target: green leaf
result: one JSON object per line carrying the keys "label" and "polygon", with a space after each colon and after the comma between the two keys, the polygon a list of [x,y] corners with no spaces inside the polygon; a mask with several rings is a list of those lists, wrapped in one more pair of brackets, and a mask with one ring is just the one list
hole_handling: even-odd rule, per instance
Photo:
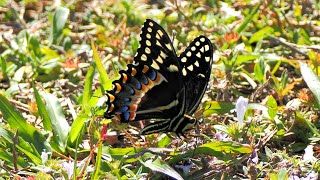
{"label": "green leaf", "polygon": [[235,65],[239,65],[244,63],[247,62],[251,62],[261,57],[260,55],[253,55],[247,54],[245,55],[238,55],[236,61]]}
{"label": "green leaf", "polygon": [[36,101],[39,115],[41,116],[43,125],[45,130],[52,130],[51,122],[50,117],[46,109],[44,102],[42,100],[40,95],[39,94],[38,90],[37,90],[35,85],[33,81],[32,84],[32,85],[34,92],[34,94]]}
{"label": "green leaf", "polygon": [[1,70],[4,79],[7,79],[8,78],[7,71],[7,63],[5,59],[5,57],[4,59],[1,55],[0,57],[1,67],[2,72]]}
{"label": "green leaf", "polygon": [[284,180],[288,179],[288,171],[285,169],[280,169],[278,173],[278,178],[276,179],[280,180]]}
{"label": "green leaf", "polygon": [[68,145],[71,147],[75,147],[77,142],[78,141],[82,141],[82,137],[84,132],[85,125],[85,121],[89,119],[89,116],[86,115],[80,112],[80,113],[74,121],[71,126],[71,128],[69,134]]}
{"label": "green leaf", "polygon": [[235,108],[235,107],[236,106],[229,102],[223,102],[213,101],[209,101],[211,102],[206,102],[204,108],[205,109],[204,113],[203,113],[206,117],[211,115],[212,114],[220,114],[229,113],[230,111],[231,110]]}
{"label": "green leaf", "polygon": [[150,159],[144,162],[141,159],[140,161],[145,167],[149,168],[154,171],[160,172],[174,178],[178,180],[183,180],[183,179],[178,172],[177,172],[171,167],[166,163],[158,158],[156,160],[152,161],[152,159]]}
{"label": "green leaf", "polygon": [[233,153],[238,154],[244,153],[248,154],[252,152],[252,148],[250,146],[241,144],[236,142],[224,141],[213,141],[215,142],[210,142],[202,145],[195,150],[198,151],[197,149],[204,148],[208,148],[213,151],[229,153]]}
{"label": "green leaf", "polygon": [[[144,149],[142,148],[133,147],[123,148],[114,148],[106,147],[107,146],[103,147],[103,154],[106,154],[111,155],[112,159],[119,160],[124,159],[122,158],[126,155],[132,155],[138,152],[140,152]],[[131,161],[135,161],[137,160],[133,158]]]}
{"label": "green leaf", "polygon": [[254,15],[258,13],[256,12],[258,12],[260,7],[260,2],[257,6],[256,4],[256,8],[255,6],[254,8],[251,12],[246,18],[242,24],[236,29],[236,32],[239,34],[244,30],[253,19]]}
{"label": "green leaf", "polygon": [[17,82],[21,82],[23,78],[25,72],[26,66],[23,66],[21,67],[16,71],[14,75],[13,80]]}
{"label": "green leaf", "polygon": [[[6,141],[10,143],[10,149],[13,144],[13,143],[12,139],[14,138],[14,134],[11,132],[7,130],[0,127],[0,136],[6,140]],[[2,147],[1,149],[0,147],[0,159],[5,161],[9,163],[12,163],[13,161],[13,157],[12,153],[9,152],[5,150],[6,149]],[[24,168],[28,166],[29,164],[25,161],[23,157],[18,156],[17,159],[17,165]],[[24,140],[20,138],[19,141],[19,143]]]}
{"label": "green leaf", "polygon": [[260,30],[254,33],[251,37],[249,41],[250,44],[256,42],[257,42],[267,37],[269,33],[270,34],[271,34],[275,31],[274,30],[272,27],[268,26],[268,27],[263,28]]}
{"label": "green leaf", "polygon": [[226,162],[234,160],[234,154],[239,154],[243,153],[248,154],[252,153],[252,149],[250,146],[241,144],[236,142],[213,141],[215,142],[210,142],[202,145],[193,150],[193,149],[183,154],[179,154],[173,157],[169,162],[169,164],[175,164],[179,162],[184,159],[192,157],[196,155],[207,155],[214,156]]}
{"label": "green leaf", "polygon": [[272,108],[276,108],[277,106],[277,102],[273,96],[269,95],[268,98],[267,103],[268,107]]}
{"label": "green leaf", "polygon": [[93,53],[93,55],[96,65],[98,71],[100,75],[100,77],[101,83],[104,89],[107,90],[111,89],[112,87],[112,81],[110,81],[106,72],[100,58],[96,49],[93,41],[91,41],[91,45]]}
{"label": "green leaf", "polygon": [[53,19],[51,30],[50,40],[50,44],[54,43],[58,42],[57,41],[60,37],[62,33],[64,27],[67,21],[69,14],[69,9],[62,7],[58,7],[55,12]]}
{"label": "green leaf", "polygon": [[261,83],[263,83],[265,78],[264,76],[265,74],[265,66],[263,58],[259,58],[259,63],[256,63],[254,67],[254,74],[257,80]]}
{"label": "green leaf", "polygon": [[162,139],[158,140],[158,147],[163,148],[163,147],[167,147],[172,141],[171,137],[170,139],[166,134],[164,134],[159,137]]}
{"label": "green leaf", "polygon": [[66,52],[67,51],[70,49],[71,49],[72,45],[72,41],[70,37],[68,36],[64,38],[63,42],[63,46]]}
{"label": "green leaf", "polygon": [[16,110],[14,106],[12,106],[9,102],[4,96],[0,94],[0,110],[2,113],[4,118],[8,123],[12,129],[14,129],[18,131],[20,137],[27,141],[28,143],[33,144],[39,154],[45,149],[48,153],[51,149],[45,138],[43,136],[36,128],[31,125],[27,123],[20,113]]}
{"label": "green leaf", "polygon": [[99,143],[97,155],[95,161],[96,162],[95,165],[94,171],[92,176],[91,179],[93,180],[98,179],[99,174],[101,165],[102,157],[102,143]]}
{"label": "green leaf", "polygon": [[87,109],[86,108],[90,99],[92,95],[92,88],[93,80],[95,69],[95,64],[93,63],[92,62],[89,68],[88,68],[86,77],[85,82],[83,96],[82,103],[83,109]]}
{"label": "green leaf", "polygon": [[318,106],[319,108],[320,106],[320,82],[318,77],[313,71],[306,63],[300,62],[300,70],[303,78],[307,85],[315,96],[317,100]]}
{"label": "green leaf", "polygon": [[46,103],[46,108],[51,121],[51,125],[53,130],[54,137],[54,141],[50,144],[58,151],[64,153],[65,151],[68,135],[70,128],[68,123],[64,115],[63,110],[58,99],[54,95],[44,92],[40,92],[41,95]]}
{"label": "green leaf", "polygon": [[277,134],[275,135],[282,136],[286,133],[285,132],[284,125],[280,119],[276,118],[274,118],[274,120],[276,124],[277,130]]}

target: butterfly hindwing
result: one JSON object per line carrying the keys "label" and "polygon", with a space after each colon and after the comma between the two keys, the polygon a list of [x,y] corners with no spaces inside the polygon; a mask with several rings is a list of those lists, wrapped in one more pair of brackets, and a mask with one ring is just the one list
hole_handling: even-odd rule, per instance
{"label": "butterfly hindwing", "polygon": [[186,49],[179,57],[182,68],[183,82],[184,80],[186,91],[186,111],[190,116],[195,111],[200,102],[205,91],[210,77],[212,61],[213,49],[211,42],[207,37],[203,36],[199,36],[192,42],[190,44]]}

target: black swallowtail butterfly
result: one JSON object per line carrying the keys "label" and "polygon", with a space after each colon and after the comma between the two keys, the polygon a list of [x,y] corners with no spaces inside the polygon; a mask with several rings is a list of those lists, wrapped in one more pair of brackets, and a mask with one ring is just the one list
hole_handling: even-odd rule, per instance
{"label": "black swallowtail butterfly", "polygon": [[210,77],[213,52],[213,48],[209,39],[204,36],[197,37],[178,58],[176,54],[169,36],[161,26],[152,20],[147,19],[142,28],[140,45],[134,58],[134,62],[127,65],[127,70],[122,70],[118,73],[122,76],[113,82],[113,89],[107,92],[107,110],[105,113],[105,118],[110,118],[115,116],[122,122],[129,122],[143,120],[151,120],[152,122],[139,132],[141,134],[147,134],[163,132],[175,132],[178,136],[190,129],[196,124],[196,120],[191,116],[194,112],[199,104],[204,93]]}

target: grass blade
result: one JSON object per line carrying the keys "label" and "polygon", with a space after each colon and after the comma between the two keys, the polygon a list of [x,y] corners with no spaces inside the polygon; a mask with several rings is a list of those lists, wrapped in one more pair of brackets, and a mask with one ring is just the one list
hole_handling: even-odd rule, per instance
{"label": "grass blade", "polygon": [[107,90],[111,89],[112,85],[106,72],[99,56],[93,41],[91,41],[91,45],[93,53],[93,56],[97,67],[98,73],[99,71],[101,83],[105,90]]}
{"label": "grass blade", "polygon": [[300,68],[302,76],[307,85],[315,96],[317,100],[318,106],[319,108],[320,106],[320,82],[318,77],[313,71],[306,63],[300,62]]}
{"label": "grass blade", "polygon": [[26,121],[22,116],[15,108],[14,106],[10,104],[8,100],[2,95],[0,93],[0,110],[2,113],[4,118],[7,121],[11,128],[15,129],[19,132],[19,136],[28,142],[28,143],[33,144],[39,154],[45,149],[48,153],[50,151],[50,147],[46,140],[40,132],[34,127],[26,122]]}
{"label": "grass blade", "polygon": [[260,3],[255,7],[254,8],[251,12],[246,18],[244,21],[236,30],[236,31],[239,35],[247,26],[253,19],[254,15],[258,12],[260,5]]}
{"label": "grass blade", "polygon": [[44,92],[40,92],[41,96],[42,96],[46,103],[46,108],[51,121],[51,125],[53,129],[54,135],[54,141],[50,144],[58,151],[64,153],[65,151],[66,144],[70,128],[67,121],[65,117],[61,106],[60,103],[57,98],[51,94]]}
{"label": "grass blade", "polygon": [[45,105],[41,98],[41,97],[38,91],[35,86],[35,84],[36,83],[32,82],[32,87],[34,91],[34,94],[36,101],[39,114],[41,116],[43,125],[45,130],[52,130],[51,121],[48,113],[45,107]]}

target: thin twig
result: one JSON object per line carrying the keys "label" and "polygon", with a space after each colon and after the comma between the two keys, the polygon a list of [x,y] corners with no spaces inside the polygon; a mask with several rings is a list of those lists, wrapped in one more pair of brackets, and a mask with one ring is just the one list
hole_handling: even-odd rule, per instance
{"label": "thin twig", "polygon": [[270,39],[271,39],[278,43],[279,44],[280,44],[290,49],[294,52],[298,53],[302,55],[306,58],[310,58],[309,57],[308,55],[297,48],[291,45],[293,44],[286,42],[283,40],[279,38],[275,37],[271,35],[269,35]]}

